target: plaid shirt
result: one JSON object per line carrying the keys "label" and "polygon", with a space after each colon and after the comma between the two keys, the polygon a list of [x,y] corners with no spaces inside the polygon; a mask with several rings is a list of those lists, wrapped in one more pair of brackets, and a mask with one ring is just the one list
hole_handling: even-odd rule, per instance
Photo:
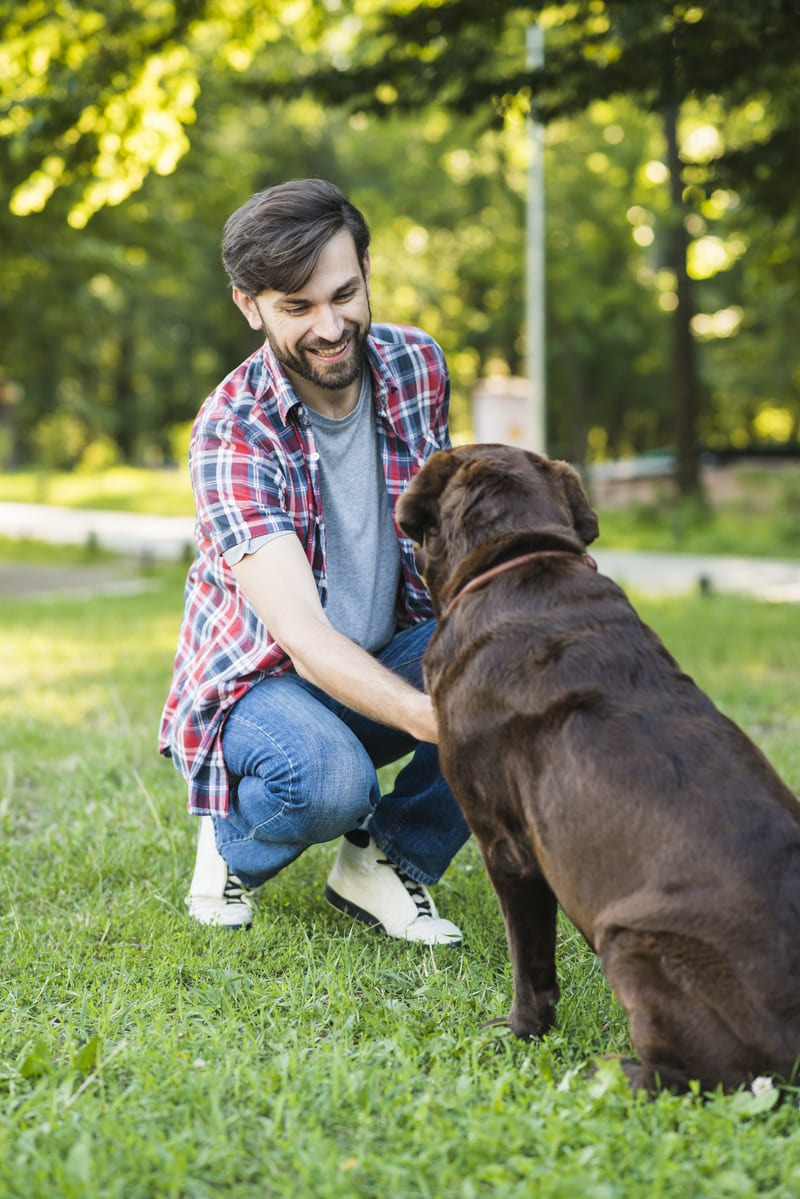
{"label": "plaid shirt", "polygon": [[[271,533],[295,532],[305,550],[324,606],[326,597],[326,535],[321,504],[319,460],[309,417],[266,342],[208,397],[195,420],[190,449],[190,468],[197,512],[195,535],[197,554],[187,577],[184,611],[171,685],[161,720],[158,750],[171,758],[189,785],[189,812],[227,815],[229,786],[219,738],[226,713],[256,682],[289,670],[292,665],[241,592],[222,554],[236,546]],[[413,475],[436,450],[448,447],[449,376],[440,346],[420,330],[388,325],[373,325],[367,344],[367,361],[372,372],[380,455],[393,508]],[[400,610],[403,621],[414,623],[432,616],[430,601],[414,562],[411,542],[396,528],[401,550]]]}

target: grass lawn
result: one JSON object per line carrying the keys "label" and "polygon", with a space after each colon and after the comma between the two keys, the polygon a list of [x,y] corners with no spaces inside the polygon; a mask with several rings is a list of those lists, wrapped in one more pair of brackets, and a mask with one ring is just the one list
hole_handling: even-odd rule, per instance
{"label": "grass lawn", "polygon": [[[604,547],[795,558],[800,557],[800,523],[796,516],[800,502],[800,467],[791,466],[781,470],[742,468],[735,472],[738,495],[713,506],[661,497],[649,503],[632,504],[624,508],[600,508],[601,543]],[[0,474],[0,502],[50,503],[69,507],[111,509],[168,515],[192,515],[194,511],[187,469],[147,470],[123,466],[92,474],[76,472],[43,474],[31,471]]]}
{"label": "grass lawn", "polygon": [[[183,574],[160,567],[145,594],[76,601],[4,602],[0,619],[0,701],[4,733],[0,762],[0,1192],[7,1199],[346,1199],[629,1199],[768,1196],[792,1198],[800,1194],[800,1115],[797,1092],[680,1097],[632,1098],[614,1066],[587,1082],[581,1069],[595,1054],[628,1049],[626,1022],[591,955],[566,920],[560,929],[561,1000],[557,1030],[529,1045],[481,1022],[508,1010],[512,978],[499,913],[472,843],[464,849],[436,891],[441,908],[466,930],[464,947],[434,950],[384,941],[327,908],[321,890],[335,847],[315,847],[264,889],[252,931],[236,935],[192,926],[182,908],[193,859],[194,822],[185,814],[183,786],[171,765],[155,756],[155,734],[177,634]],[[794,788],[800,788],[800,698],[796,608],[718,596],[641,602],[641,612],[717,702],[752,733]]]}
{"label": "grass lawn", "polygon": [[194,509],[187,469],[148,470],[126,466],[118,466],[98,473],[18,471],[0,476],[0,502],[31,503],[45,503],[70,507],[133,511],[162,515],[193,515]]}

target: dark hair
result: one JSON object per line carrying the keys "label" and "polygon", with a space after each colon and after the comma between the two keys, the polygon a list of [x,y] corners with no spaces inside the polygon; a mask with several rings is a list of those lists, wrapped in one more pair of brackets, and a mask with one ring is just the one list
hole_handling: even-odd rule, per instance
{"label": "dark hair", "polygon": [[331,238],[343,229],[349,230],[353,237],[359,261],[362,265],[370,240],[369,229],[362,214],[333,183],[319,179],[303,179],[276,185],[254,195],[229,217],[225,225],[222,243],[222,260],[232,285],[253,298],[268,289],[291,295],[300,290],[312,275],[324,247]]}

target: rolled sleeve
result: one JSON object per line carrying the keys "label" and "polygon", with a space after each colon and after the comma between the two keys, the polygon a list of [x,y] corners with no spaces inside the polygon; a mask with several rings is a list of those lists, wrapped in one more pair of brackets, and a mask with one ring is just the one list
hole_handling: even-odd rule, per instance
{"label": "rolled sleeve", "polygon": [[238,564],[245,556],[256,553],[260,549],[271,541],[288,534],[291,530],[284,531],[249,539],[224,552],[223,556],[228,566],[232,567]]}
{"label": "rolled sleeve", "polygon": [[296,530],[293,520],[286,508],[286,476],[273,446],[261,446],[257,453],[240,431],[241,427],[226,419],[199,423],[190,449],[190,469],[199,525],[219,555],[231,564],[230,554],[235,560],[238,547],[247,547]]}

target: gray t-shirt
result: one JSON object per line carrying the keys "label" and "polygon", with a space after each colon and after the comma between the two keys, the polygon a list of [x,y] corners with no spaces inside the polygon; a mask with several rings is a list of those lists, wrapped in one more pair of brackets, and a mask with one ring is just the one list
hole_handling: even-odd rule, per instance
{"label": "gray t-shirt", "polygon": [[371,653],[381,649],[393,636],[400,571],[400,552],[379,452],[370,372],[366,370],[358,405],[346,416],[337,420],[309,410],[320,459],[322,513],[326,532],[328,594],[326,614],[334,627]]}
{"label": "gray t-shirt", "polygon": [[[371,374],[366,369],[357,407],[342,419],[329,418],[308,409],[319,454],[322,514],[326,532],[327,588],[326,614],[334,627],[370,652],[376,652],[390,640],[394,632],[400,572],[400,553],[378,447]],[[230,566],[282,534],[278,533],[241,543],[223,554]]]}

